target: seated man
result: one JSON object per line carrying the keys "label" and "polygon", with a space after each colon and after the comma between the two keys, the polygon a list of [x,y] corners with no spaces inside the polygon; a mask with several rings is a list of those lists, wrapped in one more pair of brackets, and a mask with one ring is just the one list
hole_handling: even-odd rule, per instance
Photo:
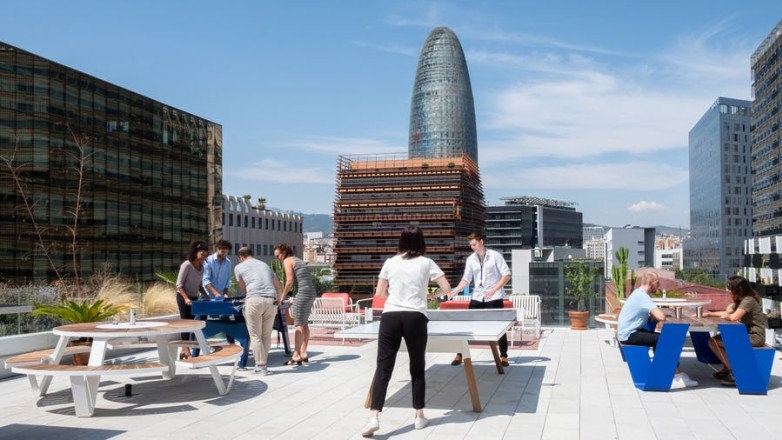
{"label": "seated man", "polygon": [[[647,346],[655,350],[660,334],[653,331],[657,321],[666,321],[666,316],[653,302],[650,295],[659,289],[660,284],[656,273],[650,271],[644,274],[641,286],[633,291],[623,306],[618,317],[617,339],[623,344]],[[696,387],[699,383],[693,380],[685,373],[680,372],[677,366],[677,372],[674,378],[671,388]],[[651,321],[652,325],[647,327]]]}

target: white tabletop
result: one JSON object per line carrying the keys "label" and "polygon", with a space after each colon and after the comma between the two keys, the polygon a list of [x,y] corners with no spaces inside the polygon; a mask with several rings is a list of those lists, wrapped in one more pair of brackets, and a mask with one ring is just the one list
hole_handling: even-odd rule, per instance
{"label": "white tabletop", "polygon": [[[493,342],[498,340],[513,326],[514,322],[510,321],[430,321],[428,324],[428,337],[431,339],[460,339],[470,341],[488,341]],[[369,323],[346,329],[336,333],[334,336],[338,338],[357,339],[373,339],[377,338],[380,321],[374,321]]]}

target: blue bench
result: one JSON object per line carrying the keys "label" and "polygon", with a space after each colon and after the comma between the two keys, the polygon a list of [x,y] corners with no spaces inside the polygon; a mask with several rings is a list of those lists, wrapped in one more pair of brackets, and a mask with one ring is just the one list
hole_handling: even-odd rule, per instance
{"label": "blue bench", "polygon": [[688,330],[690,324],[682,323],[664,323],[657,346],[654,357],[650,358],[649,351],[650,347],[624,344],[620,342],[619,345],[623,359],[627,363],[635,386],[639,389],[645,391],[670,391],[673,380]]}
{"label": "blue bench", "polygon": [[719,328],[739,393],[744,394],[754,394],[767,395],[768,388],[775,351],[772,347],[752,347],[744,324],[738,323],[734,324],[718,324]]}

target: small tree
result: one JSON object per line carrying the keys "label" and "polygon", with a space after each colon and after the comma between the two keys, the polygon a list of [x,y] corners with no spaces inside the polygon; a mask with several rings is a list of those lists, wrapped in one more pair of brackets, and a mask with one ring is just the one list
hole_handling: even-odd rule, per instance
{"label": "small tree", "polygon": [[600,269],[596,266],[589,265],[583,261],[576,261],[569,264],[565,269],[565,275],[568,282],[566,288],[566,292],[571,296],[576,307],[577,311],[588,311],[587,305],[597,296],[597,292],[594,288],[594,280],[598,277]]}

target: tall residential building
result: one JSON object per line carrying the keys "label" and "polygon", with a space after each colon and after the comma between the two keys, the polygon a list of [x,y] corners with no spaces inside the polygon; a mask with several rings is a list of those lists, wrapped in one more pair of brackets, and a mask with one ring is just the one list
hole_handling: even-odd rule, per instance
{"label": "tall residential building", "polygon": [[453,31],[445,27],[438,27],[431,31],[421,51],[416,72],[411,108],[408,146],[409,158],[427,158],[460,157],[465,152],[474,162],[478,163],[477,134],[473,97],[468,69],[461,45]]}
{"label": "tall residential building", "polygon": [[[176,269],[185,257],[189,240],[198,238],[212,242],[221,237],[222,145],[222,127],[215,123],[7,44],[0,43],[0,181],[0,278],[16,282],[46,282],[79,274],[83,277],[100,270],[107,263],[116,271],[140,281],[154,280],[156,269]],[[78,220],[73,216],[78,206]]]}
{"label": "tall residential building", "polygon": [[752,86],[751,136],[752,140],[751,169],[753,174],[752,191],[752,235],[757,238],[782,234],[782,179],[782,163],[779,159],[782,154],[780,143],[782,136],[782,114],[779,110],[782,105],[782,77],[778,71],[782,52],[782,21],[780,21],[759,46],[751,56]]}
{"label": "tall residential building", "polygon": [[467,66],[459,40],[450,29],[442,27],[433,30],[427,38],[419,58],[412,97],[408,155],[342,156],[338,159],[336,200],[334,206],[334,223],[336,284],[343,288],[371,292],[384,261],[397,252],[399,234],[408,225],[419,225],[424,231],[427,243],[427,255],[438,263],[450,280],[459,280],[463,273],[464,261],[471,252],[466,237],[469,233],[485,231],[486,214],[477,158],[477,137],[473,99]]}
{"label": "tall residential building", "polygon": [[399,236],[402,230],[409,225],[417,225],[425,232],[428,255],[441,267],[449,280],[460,280],[463,273],[465,259],[471,252],[466,236],[471,232],[485,230],[485,212],[483,194],[476,163],[466,155],[460,158],[408,159],[403,155],[388,154],[380,156],[340,156],[337,173],[337,194],[334,206],[334,223],[336,284],[342,288],[370,292],[385,260],[397,253]]}
{"label": "tall residential building", "polygon": [[684,242],[684,263],[686,267],[706,270],[717,279],[725,279],[742,267],[744,240],[750,236],[752,215],[751,196],[752,175],[750,171],[751,151],[749,101],[719,97],[689,132],[690,216],[690,238]]}
{"label": "tall residential building", "polygon": [[296,256],[303,257],[303,235],[302,231],[303,219],[299,214],[268,210],[262,204],[254,205],[249,198],[222,195],[222,212],[223,239],[231,242],[233,246],[230,258],[235,266],[238,262],[238,251],[240,247],[245,246],[249,247],[255,258],[268,263],[274,260],[274,245],[281,243],[285,243],[291,246]]}

